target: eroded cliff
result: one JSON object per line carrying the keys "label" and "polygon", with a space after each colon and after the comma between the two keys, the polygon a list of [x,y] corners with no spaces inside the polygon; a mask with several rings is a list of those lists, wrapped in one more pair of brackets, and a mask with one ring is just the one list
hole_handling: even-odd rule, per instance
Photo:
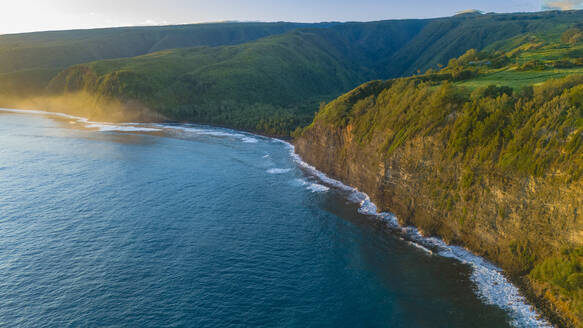
{"label": "eroded cliff", "polygon": [[[581,138],[580,123],[574,123],[568,131],[557,131],[566,127],[555,122],[571,108],[567,103],[561,106],[561,97],[567,92],[564,84],[556,93],[551,107],[538,103],[527,106],[529,99],[513,99],[503,94],[486,99],[466,98],[452,85],[434,86],[410,79],[392,82],[373,82],[362,86],[322,108],[312,125],[305,129],[295,141],[296,150],[303,159],[329,175],[366,192],[382,211],[394,213],[402,224],[418,226],[426,235],[440,236],[449,243],[460,244],[498,264],[519,281],[546,299],[561,317],[564,325],[581,325],[580,300],[576,285],[574,296],[568,297],[554,290],[552,284],[532,278],[531,270],[547,259],[557,255],[562,250],[583,246],[583,184],[577,169],[583,150],[579,144],[571,156],[565,156],[567,146],[575,138]],[[550,158],[540,162],[539,151],[571,161],[574,166]],[[532,154],[508,165],[520,147]],[[465,127],[463,118],[477,110],[475,122]],[[529,126],[537,126],[531,137],[517,140]],[[467,133],[461,136],[468,145],[456,149],[460,130]],[[535,109],[519,122],[517,117],[526,107]],[[507,119],[495,111],[508,105]],[[488,124],[490,118],[498,116],[502,124]],[[546,110],[546,121],[533,119]],[[541,140],[553,146],[547,150]],[[476,141],[471,131],[481,135]],[[490,147],[491,139],[499,139]],[[529,151],[532,142],[536,146]]]}

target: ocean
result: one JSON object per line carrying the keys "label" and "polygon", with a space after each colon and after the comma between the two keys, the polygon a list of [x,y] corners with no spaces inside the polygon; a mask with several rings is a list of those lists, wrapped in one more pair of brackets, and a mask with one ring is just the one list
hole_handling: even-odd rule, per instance
{"label": "ocean", "polygon": [[278,140],[227,129],[181,124],[105,124],[63,114],[0,109],[0,327],[527,327],[546,326],[497,267],[461,248],[449,246],[435,238],[424,238],[413,227],[400,227],[390,213],[378,213],[366,195],[325,176],[293,154],[293,146]]}

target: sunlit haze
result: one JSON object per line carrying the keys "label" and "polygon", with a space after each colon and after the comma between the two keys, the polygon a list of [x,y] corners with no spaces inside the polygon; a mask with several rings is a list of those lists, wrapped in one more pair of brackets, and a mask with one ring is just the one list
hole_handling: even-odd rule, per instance
{"label": "sunlit haze", "polygon": [[210,1],[194,0],[122,0],[59,0],[43,1],[29,0],[11,1],[3,0],[0,18],[0,34],[36,31],[143,25],[161,25],[236,20],[241,21],[289,21],[304,22],[327,21],[364,21],[399,18],[420,18],[448,16],[467,9],[476,9],[486,12],[506,12],[537,11],[543,9],[570,9],[579,8],[582,2],[578,0],[547,1],[539,0],[476,0],[464,1],[460,0],[442,1],[426,0],[408,1],[386,0],[363,0],[359,1],[337,0],[323,0],[319,1],[295,0],[270,1],[266,0],[235,1],[221,0]]}

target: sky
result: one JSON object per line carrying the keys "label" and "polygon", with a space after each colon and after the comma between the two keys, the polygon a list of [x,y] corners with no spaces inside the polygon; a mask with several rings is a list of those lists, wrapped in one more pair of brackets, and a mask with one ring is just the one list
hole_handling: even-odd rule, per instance
{"label": "sky", "polygon": [[406,1],[400,0],[0,0],[0,34],[53,30],[126,26],[182,24],[224,21],[282,21],[307,22],[334,21],[366,21],[388,19],[444,17],[466,9],[476,9],[486,12],[521,12],[554,9],[565,10],[583,8],[583,0],[410,0]]}

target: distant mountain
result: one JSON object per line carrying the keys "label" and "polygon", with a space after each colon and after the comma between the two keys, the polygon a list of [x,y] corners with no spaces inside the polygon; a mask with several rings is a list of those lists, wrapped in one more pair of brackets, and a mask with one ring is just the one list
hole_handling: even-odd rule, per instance
{"label": "distant mountain", "polygon": [[280,34],[302,27],[325,27],[331,24],[267,23],[257,23],[219,23],[146,27],[133,27],[44,32],[18,34],[0,35],[0,91],[21,92],[31,89],[35,92],[46,85],[59,71],[72,65],[106,59],[132,57],[168,49],[198,46],[213,46],[239,44],[255,40],[269,35]]}
{"label": "distant mountain", "polygon": [[126,101],[135,100],[173,120],[198,122],[223,125],[277,135],[286,135],[298,126],[308,124],[318,107],[317,102],[328,100],[368,80],[404,76],[442,65],[471,48],[479,49],[502,47],[504,42],[517,36],[533,33],[557,34],[583,19],[583,12],[544,12],[540,13],[465,15],[446,18],[422,20],[400,20],[359,23],[334,24],[317,28],[302,28],[239,45],[166,50],[138,57],[101,61],[71,67],[58,74],[49,84],[52,93],[86,91],[102,97],[112,97]]}

